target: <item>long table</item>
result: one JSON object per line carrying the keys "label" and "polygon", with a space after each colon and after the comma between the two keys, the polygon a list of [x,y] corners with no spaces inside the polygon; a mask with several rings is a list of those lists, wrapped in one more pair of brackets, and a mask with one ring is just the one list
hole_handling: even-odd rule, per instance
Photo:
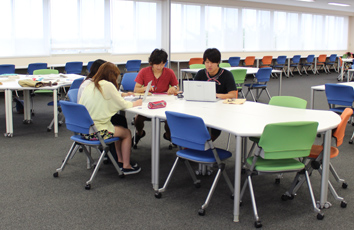
{"label": "long table", "polygon": [[[57,103],[58,99],[58,89],[62,87],[67,87],[71,85],[73,80],[77,78],[83,77],[82,75],[72,74],[55,74],[51,75],[17,75],[17,77],[12,76],[5,80],[4,77],[0,78],[2,85],[0,85],[0,90],[4,90],[5,98],[5,106],[6,128],[6,132],[4,135],[7,137],[13,137],[13,113],[12,102],[13,100],[12,95],[14,90],[23,91],[24,103],[24,123],[31,123],[31,110],[30,91],[41,89],[44,89],[53,91],[53,104],[54,126],[54,134],[56,138],[58,135],[58,107]],[[24,79],[30,79],[34,77],[40,78],[44,81],[48,81],[57,82],[58,84],[56,85],[37,88],[33,87],[23,87],[18,84],[18,81]]]}
{"label": "long table", "polygon": [[[257,73],[259,68],[247,67],[225,67],[227,68],[222,68],[231,71],[231,70],[240,69],[247,69],[247,73],[245,74],[255,74]],[[181,79],[177,79],[179,83],[181,83],[183,78],[183,73],[196,73],[201,69],[180,69],[181,72],[180,76],[182,77]],[[282,71],[280,70],[272,70],[272,73],[278,73],[280,74],[279,79],[279,84],[278,93],[279,97],[281,95],[282,79]],[[182,91],[183,89],[183,84],[180,84],[180,87]]]}
{"label": "long table", "polygon": [[[241,105],[237,105],[223,104],[222,101],[212,102],[195,102],[178,99],[174,96],[154,96],[148,97],[142,106],[132,108],[125,110],[127,111],[148,117],[152,119],[152,147],[151,151],[152,163],[152,184],[155,191],[159,190],[159,183],[160,129],[160,120],[166,120],[165,111],[173,111],[198,116],[202,118],[207,126],[225,131],[236,136],[235,171],[235,175],[234,186],[235,190],[234,197],[234,216],[233,221],[239,222],[239,208],[241,181],[241,160],[242,150],[241,148],[243,140],[248,137],[261,135],[265,126],[271,123],[295,121],[315,121],[319,122],[318,132],[324,134],[324,146],[323,173],[321,181],[321,189],[320,206],[324,208],[327,201],[329,164],[330,158],[331,135],[332,129],[336,127],[340,122],[340,117],[335,112],[319,110],[306,110],[282,107],[248,101]],[[147,102],[163,100],[167,102],[166,108],[156,109],[148,109]]]}

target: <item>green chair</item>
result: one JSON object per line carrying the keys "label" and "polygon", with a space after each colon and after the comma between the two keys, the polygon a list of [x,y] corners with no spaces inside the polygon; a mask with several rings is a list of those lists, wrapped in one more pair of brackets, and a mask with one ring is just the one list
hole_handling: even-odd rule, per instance
{"label": "green chair", "polygon": [[[296,108],[302,109],[306,109],[307,103],[307,101],[301,98],[296,97],[292,96],[274,96],[270,99],[269,104],[270,105],[285,107]],[[253,143],[252,146],[249,152],[248,157],[252,154],[256,145],[259,141],[259,137],[250,137],[249,139],[254,142]],[[281,176],[280,174],[279,177],[275,179],[275,183],[279,185]]]}
{"label": "green chair", "polygon": [[246,76],[247,72],[247,69],[234,69],[230,71],[233,75],[236,85],[237,91],[242,93],[243,98],[245,98],[244,92],[243,92],[242,88],[245,81]]}
{"label": "green chair", "polygon": [[228,63],[220,63],[219,66],[221,68],[225,68],[230,67],[232,66]]}
{"label": "green chair", "polygon": [[[300,172],[305,175],[311,198],[314,211],[317,213],[317,219],[323,219],[324,215],[316,205],[316,201],[313,193],[308,171],[304,164],[297,159],[309,156],[313,144],[316,137],[318,122],[306,121],[297,121],[295,122],[291,122],[275,123],[266,125],[261,136],[258,144],[260,148],[254,156],[247,158],[247,164],[249,167],[247,171],[247,177],[241,191],[241,202],[247,186],[249,187],[255,219],[255,227],[261,227],[262,225],[258,215],[252,180],[252,176],[263,174],[274,174],[296,172]],[[288,200],[287,196],[283,195],[281,199]]]}

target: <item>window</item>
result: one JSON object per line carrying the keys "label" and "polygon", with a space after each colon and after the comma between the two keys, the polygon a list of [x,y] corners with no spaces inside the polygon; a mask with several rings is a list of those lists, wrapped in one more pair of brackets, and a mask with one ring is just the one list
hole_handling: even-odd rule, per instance
{"label": "window", "polygon": [[112,40],[112,53],[117,54],[144,53],[151,53],[156,48],[161,47],[161,7],[158,3],[154,2],[124,1],[112,0],[112,16],[111,20]]}
{"label": "window", "polygon": [[0,34],[0,57],[10,57],[41,56],[49,55],[49,37],[45,32],[45,28],[43,8],[43,0],[2,0],[0,3],[0,26],[2,31]]}

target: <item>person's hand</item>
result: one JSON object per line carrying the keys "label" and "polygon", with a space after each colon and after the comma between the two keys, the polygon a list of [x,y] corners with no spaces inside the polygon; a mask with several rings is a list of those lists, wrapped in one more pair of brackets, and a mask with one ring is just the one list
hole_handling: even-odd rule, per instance
{"label": "person's hand", "polygon": [[139,99],[133,102],[133,107],[140,106],[142,105],[142,99]]}
{"label": "person's hand", "polygon": [[174,87],[170,87],[167,92],[168,95],[171,95],[175,93],[176,89]]}

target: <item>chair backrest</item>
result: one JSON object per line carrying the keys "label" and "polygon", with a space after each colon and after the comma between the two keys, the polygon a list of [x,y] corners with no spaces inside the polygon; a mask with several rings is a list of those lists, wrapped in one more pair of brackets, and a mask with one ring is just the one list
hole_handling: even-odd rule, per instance
{"label": "chair backrest", "polygon": [[3,74],[14,74],[15,72],[15,65],[11,64],[1,64],[0,67],[0,75]]}
{"label": "chair backrest", "polygon": [[67,62],[65,65],[65,72],[68,74],[80,74],[82,73],[83,63],[84,62]]}
{"label": "chair backrest", "polygon": [[136,84],[135,80],[138,74],[139,73],[125,73],[123,76],[121,83],[121,85],[124,91],[134,91],[135,85]]}
{"label": "chair backrest", "polygon": [[322,54],[318,56],[320,57],[317,58],[317,61],[322,63],[326,62],[327,56],[326,54]]}
{"label": "chair backrest", "polygon": [[61,108],[63,113],[65,117],[66,128],[75,133],[89,134],[92,131],[90,127],[94,125],[94,123],[90,115],[85,106],[77,103],[66,101],[61,100],[60,103]]}
{"label": "chair backrest", "polygon": [[294,122],[289,122],[275,123],[266,125],[261,136],[258,145],[263,149],[264,153],[263,158],[268,159],[285,159],[303,157],[307,157],[310,153],[310,151],[316,137],[318,122],[308,121],[298,121]]}
{"label": "chair backrest", "polygon": [[88,73],[90,72],[91,67],[94,62],[95,61],[92,61],[88,62],[88,63],[86,68]]}
{"label": "chair backrest", "polygon": [[210,135],[205,125],[203,120],[199,117],[189,115],[170,111],[165,111],[167,120],[171,133],[171,139],[174,144],[191,149],[194,149],[202,151],[206,150],[206,142],[210,139]]}
{"label": "chair backrest", "polygon": [[83,76],[82,78],[78,78],[74,80],[73,81],[71,85],[69,90],[73,89],[77,89],[81,87],[80,86],[84,80],[85,79]]}
{"label": "chair backrest", "polygon": [[306,109],[307,103],[307,101],[301,98],[290,96],[274,96],[270,99],[269,104],[271,105],[275,105],[284,107],[297,108]]}
{"label": "chair backrest", "polygon": [[38,69],[33,71],[33,75],[42,75],[55,74],[59,74],[59,71],[55,69]]}
{"label": "chair backrest", "polygon": [[219,67],[223,68],[226,67],[230,67],[232,66],[228,63],[220,63],[219,66]]}
{"label": "chair backrest", "polygon": [[189,62],[189,66],[195,64],[203,64],[204,60],[203,62],[203,58],[190,58]]}
{"label": "chair backrest", "polygon": [[276,61],[278,64],[284,65],[286,62],[287,56],[283,55],[280,56],[279,55]]}
{"label": "chair backrest", "polygon": [[314,55],[308,55],[307,59],[306,59],[308,63],[312,63],[314,60]]}
{"label": "chair backrest", "polygon": [[32,63],[28,65],[28,69],[27,70],[28,74],[32,75],[34,70],[43,69],[47,69],[48,67],[47,68],[47,63]]}
{"label": "chair backrest", "polygon": [[272,70],[272,68],[268,67],[264,68],[260,68],[257,72],[255,77],[256,77],[258,82],[268,82],[270,79],[271,74]]}
{"label": "chair backrest", "polygon": [[239,66],[240,58],[241,57],[229,57],[228,61],[232,67],[236,67]]}
{"label": "chair backrest", "polygon": [[325,91],[328,103],[329,104],[340,105],[352,107],[352,106],[354,99],[354,91],[352,86],[342,85],[340,84],[328,83],[326,84],[325,85]]}
{"label": "chair backrest", "polygon": [[234,69],[230,71],[232,73],[236,84],[243,84],[245,80],[247,72],[247,69]]}
{"label": "chair backrest", "polygon": [[255,57],[256,56],[247,56],[244,61],[244,64],[248,66],[250,66],[254,65]]}
{"label": "chair backrest", "polygon": [[273,57],[274,56],[264,56],[262,59],[262,64],[265,65],[270,65],[272,63]]}
{"label": "chair backrest", "polygon": [[329,58],[330,63],[331,62],[335,62],[337,57],[337,54],[331,54]]}
{"label": "chair backrest", "polygon": [[191,69],[204,69],[205,67],[205,65],[203,64],[193,64],[188,67]]}
{"label": "chair backrest", "polygon": [[292,59],[292,62],[295,64],[299,63],[301,58],[301,55],[294,55]]}
{"label": "chair backrest", "polygon": [[134,71],[138,72],[140,70],[141,64],[141,60],[128,60],[126,63],[125,70],[131,72],[129,71]]}
{"label": "chair backrest", "polygon": [[73,88],[75,89],[69,89],[68,94],[67,92],[67,97],[68,97],[70,102],[78,103],[77,102],[78,93],[79,89],[77,88]]}
{"label": "chair backrest", "polygon": [[336,143],[337,147],[341,145],[343,142],[343,141],[345,134],[345,130],[348,123],[349,118],[353,115],[353,110],[350,108],[346,108],[341,115],[341,121],[337,127],[332,133],[332,136],[335,137],[336,141]]}

